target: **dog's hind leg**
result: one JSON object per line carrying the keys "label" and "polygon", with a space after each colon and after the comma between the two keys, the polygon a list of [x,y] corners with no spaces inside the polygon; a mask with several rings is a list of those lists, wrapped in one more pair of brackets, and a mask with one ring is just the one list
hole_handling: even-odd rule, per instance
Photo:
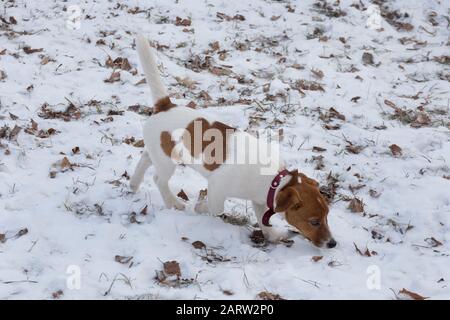
{"label": "dog's hind leg", "polygon": [[138,189],[143,180],[145,172],[152,163],[152,162],[149,155],[147,151],[144,151],[142,154],[140,159],[135,169],[135,171],[133,175],[130,180],[130,186],[133,192],[137,192]]}
{"label": "dog's hind leg", "polygon": [[175,208],[179,210],[184,210],[185,206],[178,200],[176,198],[171,191],[169,187],[169,179],[173,174],[175,170],[175,164],[169,161],[167,161],[161,165],[154,163],[155,169],[154,181],[158,188],[165,204],[166,208]]}

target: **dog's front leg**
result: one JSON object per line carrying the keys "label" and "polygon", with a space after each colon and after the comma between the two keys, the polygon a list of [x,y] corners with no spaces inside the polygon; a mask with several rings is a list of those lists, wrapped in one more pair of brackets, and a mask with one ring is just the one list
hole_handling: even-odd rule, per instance
{"label": "dog's front leg", "polygon": [[252,204],[258,223],[259,227],[260,227],[267,241],[274,243],[276,243],[286,238],[287,236],[288,235],[284,234],[278,230],[273,227],[268,227],[263,225],[262,220],[264,214],[267,206],[259,204],[253,201],[252,200]]}

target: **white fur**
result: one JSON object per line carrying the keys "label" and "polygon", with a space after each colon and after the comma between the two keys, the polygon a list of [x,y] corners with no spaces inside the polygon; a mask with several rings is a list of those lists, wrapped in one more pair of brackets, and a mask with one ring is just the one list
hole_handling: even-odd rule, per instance
{"label": "white fur", "polygon": [[138,52],[141,64],[143,68],[146,78],[146,80],[151,90],[153,100],[155,102],[160,99],[166,97],[168,94],[166,89],[159,75],[159,73],[156,60],[153,53],[148,41],[143,35],[138,35],[136,42],[136,48]]}
{"label": "white fur", "polygon": [[[266,237],[272,241],[278,241],[281,237],[273,228],[262,225],[262,217],[267,208],[266,203],[267,193],[275,174],[268,175],[262,174],[264,165],[247,163],[237,164],[227,163],[212,171],[206,170],[201,163],[197,164],[186,164],[197,171],[208,180],[207,210],[214,215],[219,215],[223,213],[225,200],[229,197],[251,200],[258,222]],[[197,118],[202,117],[212,122],[208,117],[200,111],[185,107],[176,107],[166,111],[157,113],[148,119],[143,128],[143,135],[145,143],[145,149],[130,182],[132,190],[137,191],[147,168],[153,163],[155,170],[154,180],[168,209],[174,207],[181,210],[185,207],[170,191],[168,183],[175,170],[176,163],[164,153],[161,147],[160,137],[162,131],[173,132],[181,128],[186,128],[188,124]],[[155,101],[167,95],[167,91],[161,81],[154,57],[147,40],[142,36],[138,36],[137,47],[141,63],[145,72],[146,78]],[[244,132],[238,131],[230,136],[227,153],[231,158],[239,152],[244,152],[248,155],[252,150],[248,148],[242,150],[236,142],[238,138],[257,139]],[[283,164],[277,162],[276,172],[283,168]],[[286,176],[279,187],[281,187],[290,179]]]}

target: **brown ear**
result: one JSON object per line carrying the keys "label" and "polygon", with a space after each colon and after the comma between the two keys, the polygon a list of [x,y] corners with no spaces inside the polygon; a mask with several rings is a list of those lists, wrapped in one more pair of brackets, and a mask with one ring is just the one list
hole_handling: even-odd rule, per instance
{"label": "brown ear", "polygon": [[308,177],[305,174],[301,173],[299,175],[301,179],[301,182],[304,182],[308,184],[312,185],[316,187],[319,187],[319,183],[315,180]]}
{"label": "brown ear", "polygon": [[277,194],[275,202],[276,204],[274,211],[277,212],[283,212],[290,208],[291,206],[299,204],[299,205],[303,205],[303,204],[297,193],[295,189],[291,187],[287,187],[282,190]]}

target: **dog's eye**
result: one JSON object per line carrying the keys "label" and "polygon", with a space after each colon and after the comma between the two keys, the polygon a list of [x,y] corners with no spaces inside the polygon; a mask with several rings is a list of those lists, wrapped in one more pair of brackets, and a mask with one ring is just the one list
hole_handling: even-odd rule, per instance
{"label": "dog's eye", "polygon": [[309,222],[312,226],[317,227],[319,227],[321,223],[319,219],[311,219]]}
{"label": "dog's eye", "polygon": [[299,210],[301,208],[301,204],[297,203],[298,204],[295,204],[292,208],[295,210]]}

